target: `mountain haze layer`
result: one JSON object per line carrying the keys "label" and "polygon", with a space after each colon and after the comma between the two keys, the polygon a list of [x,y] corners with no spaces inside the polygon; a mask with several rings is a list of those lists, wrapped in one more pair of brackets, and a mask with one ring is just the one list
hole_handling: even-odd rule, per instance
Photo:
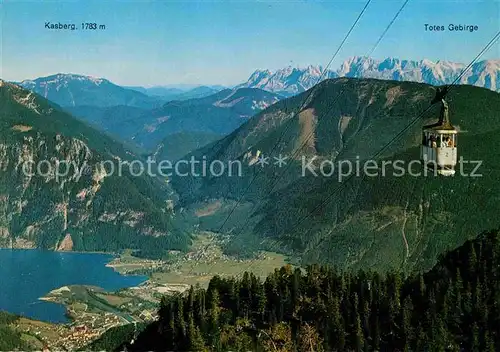
{"label": "mountain haze layer", "polygon": [[159,143],[170,135],[180,133],[199,133],[221,135],[225,135],[233,131],[255,114],[280,100],[281,96],[258,89],[249,88],[231,90],[226,89],[206,97],[180,101],[176,100],[167,103],[162,107],[148,112],[133,120],[137,127],[133,135],[127,136],[139,146],[149,150],[157,147]]}
{"label": "mountain haze layer", "polygon": [[192,88],[187,89],[183,89],[171,87],[156,86],[156,87],[145,88],[143,87],[123,87],[130,89],[135,90],[153,97],[161,97],[164,101],[179,100],[185,100],[195,98],[200,98],[214,94],[226,88],[225,87],[219,86],[200,86]]}
{"label": "mountain haze layer", "polygon": [[[255,88],[243,88],[241,89],[226,89],[211,95],[183,100],[173,100],[156,109],[147,109],[123,105],[110,107],[86,106],[67,107],[66,110],[75,116],[123,140],[136,145],[149,151],[154,151],[171,143],[163,143],[168,136],[175,134],[186,134],[193,133],[199,135],[212,136],[210,140],[228,134],[238,127],[256,113],[280,100],[282,96]],[[180,149],[190,153],[192,143],[188,143],[173,153],[178,156]]]}

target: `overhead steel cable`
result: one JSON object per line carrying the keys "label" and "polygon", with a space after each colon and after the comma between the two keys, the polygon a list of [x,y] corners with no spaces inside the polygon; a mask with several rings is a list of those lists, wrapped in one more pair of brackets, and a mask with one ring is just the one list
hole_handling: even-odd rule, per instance
{"label": "overhead steel cable", "polygon": [[[406,0],[394,16],[390,22],[381,35],[380,35],[370,53],[373,53],[374,49],[379,45],[381,41],[407,4],[410,0]],[[299,153],[308,143],[314,134],[314,130],[312,130],[306,137],[304,141],[298,149],[294,152],[290,158],[290,160],[294,160]],[[288,164],[282,173],[276,177],[269,184],[273,183],[271,189],[269,193],[272,193],[278,182],[288,171],[292,164]],[[343,86],[340,91],[333,100],[332,109],[329,110],[326,115],[327,117],[335,108],[338,100],[342,95],[346,88],[346,86]],[[245,223],[241,226],[241,230],[237,234],[236,236],[240,235],[244,230],[245,226],[249,223],[253,213],[257,208],[258,204],[257,202],[253,207]],[[367,57],[371,56],[369,54]]]}
{"label": "overhead steel cable", "polygon": [[459,82],[459,81],[463,76],[476,62],[486,51],[490,49],[493,45],[500,37],[500,30],[481,51],[474,59],[471,63],[464,68],[461,73],[450,85],[454,85]]}
{"label": "overhead steel cable", "polygon": [[409,1],[410,0],[406,0],[403,4],[390,22],[385,29],[382,34],[377,41],[367,56],[370,57],[376,49],[386,34],[393,24],[405,7]]}
{"label": "overhead steel cable", "polygon": [[[325,206],[331,201],[333,197],[354,175],[352,174],[346,178],[339,186],[335,188],[333,192],[329,194],[325,200],[311,211],[305,216],[299,219],[289,232],[291,232],[309,218],[317,211]],[[377,157],[381,154],[397,139],[402,135],[417,122],[420,117],[421,117],[431,109],[433,105],[430,105],[416,117],[402,130],[370,158],[372,160]],[[254,260],[244,271],[241,271],[239,275],[244,272],[249,270],[253,264]],[[324,241],[320,241],[317,246]],[[307,234],[310,230],[305,233]]]}
{"label": "overhead steel cable", "polygon": [[[361,18],[368,6],[372,0],[368,0],[362,10],[349,30],[334,54],[309,93],[303,101],[303,102],[294,114],[289,120],[292,120],[308,103],[309,98],[313,95],[318,83],[322,81],[324,76],[328,71],[329,67],[340,51],[342,47],[353,30]],[[249,190],[256,178],[258,173],[256,173],[251,180],[247,187],[243,193],[239,198],[236,204],[232,209],[217,232],[220,232],[236,209],[241,202],[244,197]],[[288,130],[289,125],[287,125],[275,144],[269,153],[272,154],[280,143]]]}
{"label": "overhead steel cable", "polygon": [[[291,232],[300,225],[317,211],[327,205],[331,201],[333,197],[355,174],[351,174],[349,177],[331,192],[323,202],[322,202],[305,216],[299,219],[289,232]],[[423,116],[432,108],[434,104],[432,104],[410,121],[410,123],[394,137],[380,149],[371,157],[372,160],[380,155],[396,140],[415,124]],[[500,30],[470,63],[470,64],[465,67],[457,78],[451,84],[447,86],[448,92],[460,79],[476,62],[500,37]],[[238,275],[240,275],[251,268],[254,262],[254,261],[243,271]],[[324,237],[321,241],[312,248],[316,248],[327,239]],[[309,233],[310,229],[305,234]]]}
{"label": "overhead steel cable", "polygon": [[[330,66],[340,51],[350,35],[358,23],[365,12],[368,6],[372,0],[368,0],[365,4],[363,8],[350,28],[326,66],[321,73],[318,79],[311,89],[302,103],[297,110],[292,116],[289,120],[292,120],[308,103],[309,98],[313,95],[318,83],[322,81],[325,74],[327,73]],[[255,173],[248,185],[231,210],[217,231],[219,233],[224,227],[234,212],[250,189],[258,174],[259,173]],[[272,154],[281,142],[287,131],[288,131],[289,125],[286,125],[283,131],[278,140],[271,149],[270,154]],[[191,274],[193,269],[187,274]]]}

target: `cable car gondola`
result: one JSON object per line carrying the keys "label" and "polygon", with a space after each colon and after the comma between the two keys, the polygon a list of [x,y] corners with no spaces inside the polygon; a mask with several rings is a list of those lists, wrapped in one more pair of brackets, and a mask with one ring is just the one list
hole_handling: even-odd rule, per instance
{"label": "cable car gondola", "polygon": [[455,174],[455,167],[457,163],[457,138],[458,130],[449,122],[448,105],[445,100],[445,96],[448,90],[448,86],[443,89],[438,88],[436,95],[430,104],[441,103],[441,109],[439,122],[429,125],[423,127],[422,135],[421,156],[424,166],[429,170],[435,172],[440,175],[447,176],[451,176]]}

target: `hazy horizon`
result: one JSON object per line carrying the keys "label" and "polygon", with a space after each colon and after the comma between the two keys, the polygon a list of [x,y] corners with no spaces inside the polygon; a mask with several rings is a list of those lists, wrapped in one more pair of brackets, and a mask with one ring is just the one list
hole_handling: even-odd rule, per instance
{"label": "hazy horizon", "polygon": [[[363,7],[366,1],[334,2],[311,2],[307,1],[279,2],[274,1],[216,2],[159,2],[77,1],[67,2],[11,1],[6,0],[1,10],[3,31],[0,76],[7,81],[19,81],[62,73],[71,73],[105,78],[121,86],[214,85],[233,86],[245,81],[257,69],[269,69],[273,71],[290,65],[294,67],[326,66],[343,38]],[[460,2],[415,0],[409,2],[372,55],[376,59],[382,60],[389,57],[411,60],[449,61],[467,64],[500,29],[500,5],[500,1],[472,2]],[[372,2],[330,67],[336,70],[348,57],[366,56],[404,1]],[[58,24],[90,22],[105,25],[105,29],[89,30],[57,30],[44,28],[47,22]],[[425,23],[446,26],[450,23],[479,26],[476,32],[424,31]],[[500,58],[500,44],[497,44],[480,59]]]}

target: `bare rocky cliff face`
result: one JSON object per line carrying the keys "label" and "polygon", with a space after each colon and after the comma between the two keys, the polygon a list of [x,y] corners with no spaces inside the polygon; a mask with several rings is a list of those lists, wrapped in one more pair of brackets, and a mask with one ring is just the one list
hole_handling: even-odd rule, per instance
{"label": "bare rocky cliff face", "polygon": [[[309,66],[305,68],[299,68],[285,67],[273,72],[269,70],[258,70],[253,73],[246,82],[237,87],[245,87],[258,88],[287,96],[295,95],[309,89],[321,80],[338,77],[361,78],[374,78],[388,80],[419,82],[435,85],[451,84],[467,65],[462,63],[456,63],[448,61],[438,61],[434,62],[426,59],[417,61],[394,58],[387,58],[383,60],[379,60],[369,57],[354,56],[346,60],[335,70],[331,68],[327,70],[320,66]],[[485,60],[475,63],[463,76],[458,83],[483,87],[495,91],[500,91],[500,60]]]}
{"label": "bare rocky cliff face", "polygon": [[17,86],[0,80],[0,247],[33,248],[38,247],[62,250],[88,250],[115,251],[127,248],[142,250],[146,247],[173,248],[182,249],[186,242],[184,233],[173,225],[173,214],[172,209],[173,193],[165,182],[149,176],[131,176],[130,163],[137,158],[132,151],[126,150],[118,143],[75,119],[44,99]]}

